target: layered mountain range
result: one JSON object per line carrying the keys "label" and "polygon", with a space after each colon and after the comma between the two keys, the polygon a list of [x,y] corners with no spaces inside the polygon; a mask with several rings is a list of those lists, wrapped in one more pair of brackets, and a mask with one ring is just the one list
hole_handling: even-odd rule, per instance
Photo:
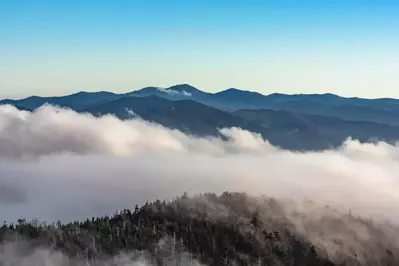
{"label": "layered mountain range", "polygon": [[0,104],[9,104],[23,110],[32,111],[45,104],[49,104],[72,109],[78,112],[89,113],[96,116],[107,114],[112,114],[121,119],[131,119],[135,117],[158,123],[170,128],[178,129],[190,134],[198,136],[212,136],[220,134],[218,129],[228,127],[238,127],[259,133],[273,144],[282,148],[294,150],[319,150],[339,146],[349,137],[357,139],[363,142],[381,140],[393,143],[399,140],[399,100],[387,98],[375,99],[349,98],[342,97],[332,94],[305,94],[289,95],[276,93],[268,95],[235,89],[229,89],[215,93],[207,93],[187,84],[180,84],[168,88],[148,87],[127,93],[119,94],[104,91],[98,92],[80,92],[70,95],[55,97],[45,97],[33,96],[19,100],[1,99]]}

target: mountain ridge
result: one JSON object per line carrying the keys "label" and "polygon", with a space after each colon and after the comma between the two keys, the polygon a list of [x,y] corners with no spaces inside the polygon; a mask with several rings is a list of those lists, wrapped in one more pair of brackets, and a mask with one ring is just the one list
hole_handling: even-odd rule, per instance
{"label": "mountain ridge", "polygon": [[[129,92],[119,94],[105,91],[91,92],[81,91],[76,93],[63,96],[54,96],[50,97],[32,96],[18,100],[10,99],[0,100],[0,104],[12,104],[30,110],[32,110],[46,103],[67,107],[77,110],[85,109],[90,105],[117,99],[128,96],[137,97],[142,97],[154,95],[171,100],[176,100],[191,99],[206,105],[219,109],[232,112],[243,109],[264,109],[283,110],[338,117],[346,120],[355,121],[371,121],[395,125],[399,125],[399,100],[391,98],[367,99],[355,97],[347,98],[330,93],[318,94],[291,94],[274,93],[267,95],[257,92],[240,90],[235,88],[231,88],[221,91],[213,93],[204,92],[188,84],[179,84],[167,88],[153,87],[147,87]],[[344,113],[343,109],[347,109]]]}
{"label": "mountain ridge", "polygon": [[165,89],[156,87],[148,87],[130,93],[118,94],[104,91],[98,92],[80,92],[64,96],[50,97],[33,96],[20,100],[2,100],[0,104],[10,104],[15,106],[19,109],[31,111],[46,103],[71,109],[77,112],[95,115],[113,114],[121,119],[131,119],[135,116],[193,135],[202,136],[220,136],[218,129],[226,127],[237,127],[259,133],[274,145],[282,148],[296,150],[317,150],[340,146],[349,137],[355,138],[363,142],[375,139],[394,143],[399,140],[399,100],[368,100],[357,98],[353,99],[343,98],[334,94],[302,95],[289,96],[277,93],[266,96],[259,93],[239,90],[233,88],[217,93],[207,93],[187,84],[180,84]]}
{"label": "mountain ridge", "polygon": [[[325,92],[327,93],[296,93],[290,94],[284,93],[274,92],[267,94],[255,91],[238,89],[239,88],[229,88],[214,92],[209,92],[203,91],[189,84],[184,83],[178,84],[167,87],[149,86],[122,93],[115,93],[115,92],[100,90],[102,91],[80,91],[76,93],[66,94],[68,95],[50,96],[46,96],[32,95],[38,97],[43,98],[62,97],[69,96],[81,93],[93,94],[100,93],[104,93],[102,92],[109,93],[119,95],[125,95],[149,88],[164,89],[164,90],[173,89],[178,89],[183,86],[186,87],[190,87],[198,91],[208,94],[216,94],[227,91],[231,90],[235,90],[239,91],[259,94],[262,96],[333,96],[345,99],[358,99],[365,100],[369,101],[380,100],[398,101],[398,105],[399,103],[399,98],[387,97],[369,98],[365,98],[354,96],[344,96],[337,94],[331,93]],[[28,98],[33,96],[27,97],[14,99],[8,98],[0,99],[0,101],[8,100],[9,101],[23,100]]]}

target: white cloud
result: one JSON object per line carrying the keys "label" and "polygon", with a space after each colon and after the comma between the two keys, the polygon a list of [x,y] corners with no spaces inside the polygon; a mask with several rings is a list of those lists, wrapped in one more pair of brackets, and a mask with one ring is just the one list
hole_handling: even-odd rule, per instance
{"label": "white cloud", "polygon": [[98,118],[88,115],[82,115],[70,110],[55,108],[47,105],[41,107],[32,113],[22,111],[10,106],[0,106],[0,157],[8,158],[15,157],[34,157],[63,152],[69,152],[77,154],[100,154],[129,155],[152,152],[173,152],[178,153],[199,152],[209,154],[223,154],[227,152],[240,152],[244,150],[252,152],[274,148],[269,144],[264,142],[260,136],[237,128],[220,130],[230,140],[225,142],[217,138],[201,139],[188,136],[177,130],[171,130],[159,125],[150,123],[139,119],[122,122],[114,116],[109,115]]}
{"label": "white cloud", "polygon": [[192,96],[192,93],[188,92],[187,93],[184,89],[181,93],[185,96],[190,97]]}
{"label": "white cloud", "polygon": [[399,206],[398,148],[385,143],[361,144],[354,140],[349,140],[339,149],[322,152],[292,152],[278,149],[263,141],[259,135],[236,128],[220,130],[229,139],[225,142],[217,138],[195,138],[174,130],[140,120],[122,121],[110,115],[98,118],[48,106],[44,106],[33,113],[21,111],[9,106],[1,106],[0,114],[0,188],[16,191],[12,197],[0,196],[0,220],[14,220],[21,217],[56,220],[61,219],[66,220],[113,212],[119,208],[129,207],[157,198],[171,198],[185,191],[191,194],[206,192],[240,191],[255,195],[265,195],[298,199],[304,197],[312,199],[322,204],[331,204],[345,211],[351,209],[355,213],[398,222],[399,218],[396,211]]}
{"label": "white cloud", "polygon": [[[39,247],[33,248],[35,245],[27,241],[19,239],[19,241],[9,242],[4,242],[0,244],[1,251],[0,254],[0,260],[3,265],[16,265],[21,266],[44,265],[56,266],[65,265],[72,265],[76,266],[81,265],[90,265],[84,258],[79,259],[68,257],[59,251],[47,249],[44,247]],[[149,258],[152,255],[146,251],[138,250],[134,250],[127,253],[121,253],[112,257],[106,257],[96,262],[102,265],[125,266],[153,266]],[[199,266],[204,265],[195,260],[191,260],[190,254],[186,252],[181,252],[178,257],[169,255],[169,261],[165,262],[166,266],[171,265],[175,265],[179,263],[183,265],[188,265]],[[159,250],[166,241],[171,242],[168,238],[162,238],[159,242],[152,245]]]}
{"label": "white cloud", "polygon": [[[118,209],[133,207],[155,199],[170,199],[186,191],[191,195],[206,192],[220,193],[226,191],[246,192],[251,195],[265,195],[292,200],[297,203],[305,197],[321,205],[330,205],[345,213],[349,211],[380,222],[386,219],[397,225],[399,221],[397,210],[399,206],[399,148],[382,142],[363,144],[355,140],[348,140],[338,149],[321,152],[292,152],[276,148],[264,141],[258,134],[234,128],[220,130],[227,140],[223,141],[218,138],[197,138],[138,119],[122,121],[112,116],[96,117],[76,113],[72,111],[45,106],[32,113],[18,110],[10,106],[0,106],[0,220],[14,221],[21,218],[45,220],[50,221],[61,220],[66,221],[113,213]],[[344,216],[305,204],[294,204],[295,215],[289,218],[294,222],[297,231],[317,246],[327,250],[329,256],[336,258],[361,254],[357,259],[365,258],[377,248],[380,255],[388,248],[398,252],[399,246],[396,239],[399,231],[397,227],[369,227],[360,220],[352,221]],[[336,220],[341,222],[338,229]]]}
{"label": "white cloud", "polygon": [[130,118],[142,118],[132,110],[128,108],[125,108],[125,110],[128,114]]}
{"label": "white cloud", "polygon": [[180,92],[180,91],[175,90],[171,89],[157,88],[158,91],[168,94],[172,96],[183,95],[181,96],[191,97],[192,95],[193,94],[184,90]]}

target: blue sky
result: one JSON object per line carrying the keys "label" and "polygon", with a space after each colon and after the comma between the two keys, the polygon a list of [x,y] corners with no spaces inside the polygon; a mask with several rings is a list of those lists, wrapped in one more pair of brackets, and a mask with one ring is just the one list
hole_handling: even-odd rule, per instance
{"label": "blue sky", "polygon": [[166,0],[161,1],[151,0],[142,1],[60,0],[45,1],[33,0],[1,0],[0,5],[0,97],[23,97],[29,95],[59,95],[83,90],[90,91],[106,90],[123,92],[151,85],[165,87],[180,83],[188,83],[207,91],[216,91],[232,87],[266,93],[320,93],[329,92],[347,96],[374,97],[399,97],[399,1],[341,0],[318,1],[312,0],[296,1],[292,0],[234,1],[216,0],[188,1]]}

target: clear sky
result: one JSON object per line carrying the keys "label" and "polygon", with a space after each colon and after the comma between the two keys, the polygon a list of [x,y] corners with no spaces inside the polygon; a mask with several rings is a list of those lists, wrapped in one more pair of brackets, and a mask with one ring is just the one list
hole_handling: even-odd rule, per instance
{"label": "clear sky", "polygon": [[104,0],[0,0],[0,97],[21,97],[31,95],[59,95],[83,90],[90,91],[108,90],[118,92],[124,92],[151,85],[164,87],[181,83],[188,83],[204,90],[212,92],[232,87],[264,93],[320,93],[329,92],[347,96],[374,97],[399,97],[399,0],[264,0],[260,1],[218,0],[146,0],[140,1]]}

